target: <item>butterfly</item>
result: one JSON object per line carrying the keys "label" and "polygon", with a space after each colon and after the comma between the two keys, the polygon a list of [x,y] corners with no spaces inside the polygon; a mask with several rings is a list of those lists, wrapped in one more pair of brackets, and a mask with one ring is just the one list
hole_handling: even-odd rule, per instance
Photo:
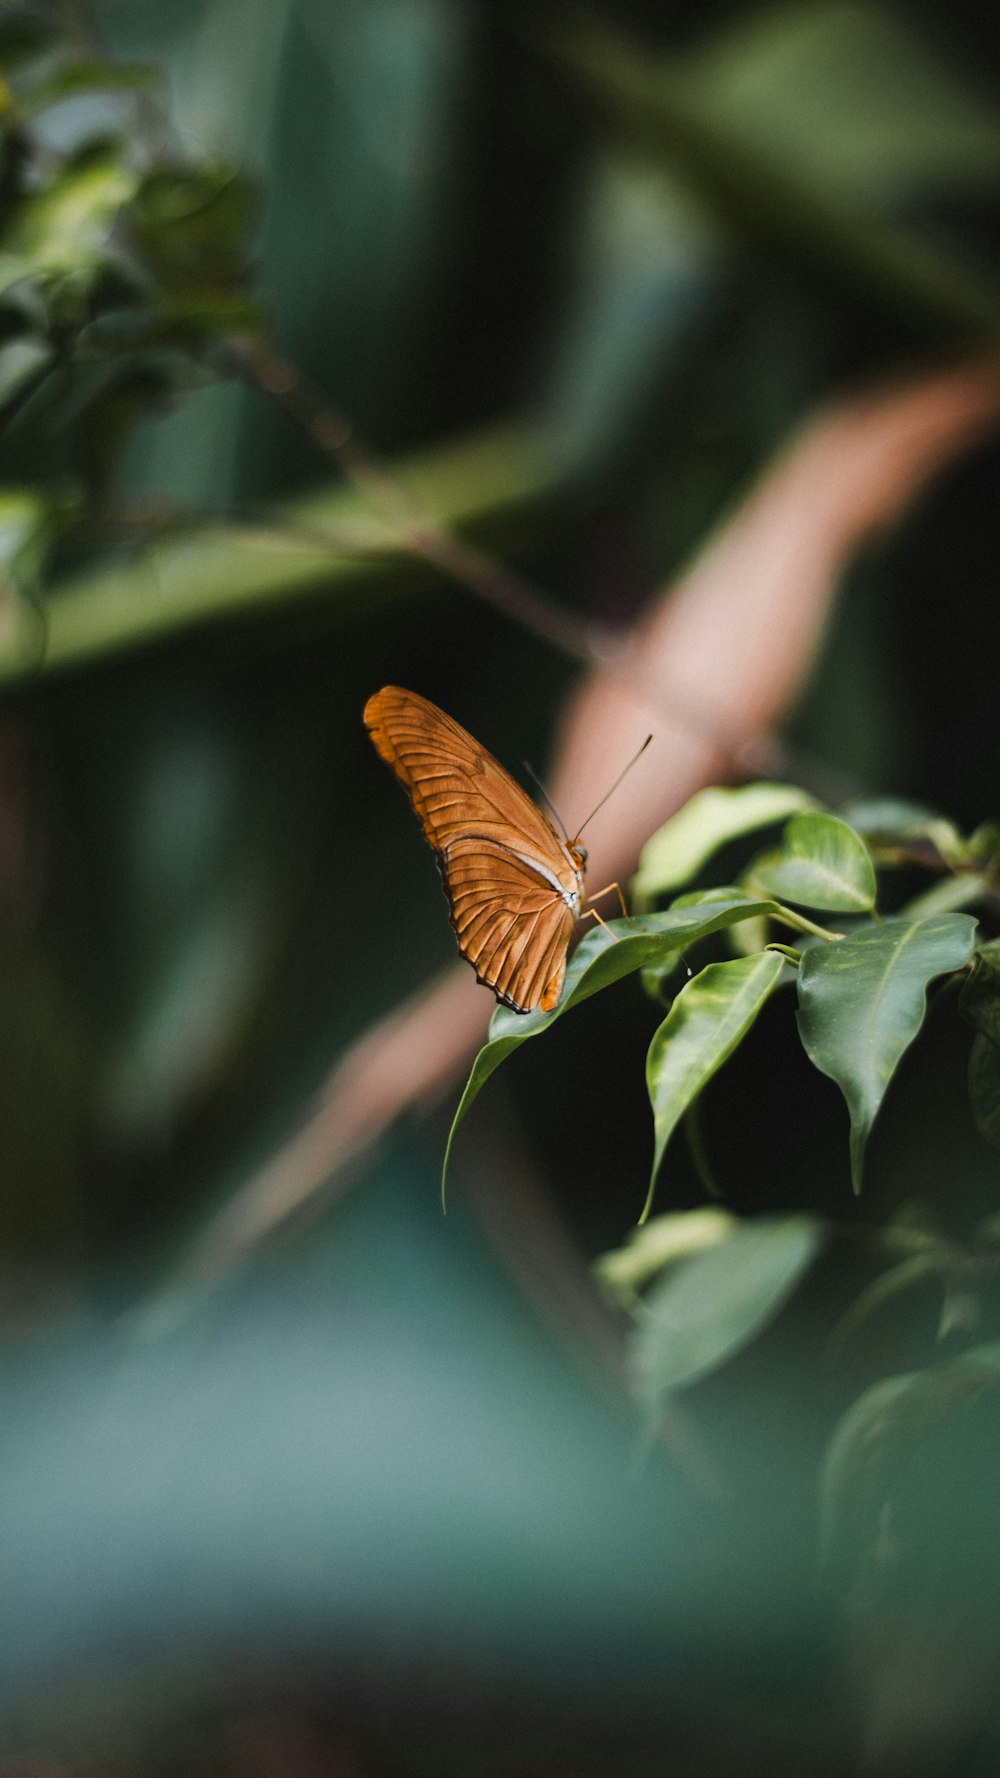
{"label": "butterfly", "polygon": [[500,1002],[516,1012],[551,1011],[558,1003],[565,975],[568,946],[583,903],[587,850],[555,830],[549,818],[490,753],[453,719],[420,694],[389,685],[369,698],[363,716],[375,746],[406,788],[439,865],[460,951]]}

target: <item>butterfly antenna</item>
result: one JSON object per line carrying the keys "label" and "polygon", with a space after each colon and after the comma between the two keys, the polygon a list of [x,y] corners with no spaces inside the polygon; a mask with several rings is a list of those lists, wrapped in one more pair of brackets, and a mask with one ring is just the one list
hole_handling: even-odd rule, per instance
{"label": "butterfly antenna", "polygon": [[542,782],[529,762],[526,759],[523,763],[524,769],[530,776],[545,802],[559,827],[567,844],[569,843],[569,836],[564,823]]}
{"label": "butterfly antenna", "polygon": [[618,788],[625,777],[648,747],[653,739],[653,735],[649,734],[645,740],[605,794],[591,812],[578,830],[573,843],[578,840],[585,828]]}

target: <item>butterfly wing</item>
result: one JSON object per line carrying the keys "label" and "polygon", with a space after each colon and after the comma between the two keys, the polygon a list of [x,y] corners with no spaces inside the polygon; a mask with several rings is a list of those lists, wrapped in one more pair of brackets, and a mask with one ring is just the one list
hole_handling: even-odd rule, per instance
{"label": "butterfly wing", "polygon": [[546,1013],[558,1003],[565,972],[567,951],[574,925],[574,912],[544,879],[503,847],[477,838],[453,842],[442,860],[442,872],[451,908],[451,919],[462,954],[472,963],[479,981],[492,988],[498,999],[520,1013],[540,1007]]}
{"label": "butterfly wing", "polygon": [[461,951],[472,963],[479,979],[515,1010],[552,1009],[561,990],[567,948],[579,906],[582,878],[578,866],[544,814],[496,760],[457,723],[425,698],[397,687],[386,687],[369,700],[363,715],[375,745],[409,793],[440,866]]}
{"label": "butterfly wing", "polygon": [[420,695],[390,685],[369,699],[363,715],[377,749],[403,783],[422,821],[428,842],[441,853],[451,842],[473,831],[541,859],[556,875],[573,867],[547,817],[490,753],[453,719]]}

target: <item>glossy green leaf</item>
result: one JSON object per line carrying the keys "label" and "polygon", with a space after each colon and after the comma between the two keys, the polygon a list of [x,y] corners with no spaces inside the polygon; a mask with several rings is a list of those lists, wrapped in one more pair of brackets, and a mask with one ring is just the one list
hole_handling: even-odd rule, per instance
{"label": "glossy green leaf", "polygon": [[710,787],[698,793],[651,837],[640,854],[638,871],[632,882],[632,895],[640,906],[690,880],[716,850],[730,840],[816,806],[813,798],[795,786],[766,782],[759,782],[735,788]]}
{"label": "glossy green leaf", "polygon": [[820,813],[809,813],[793,818],[786,828],[779,848],[755,860],[747,874],[754,887],[780,898],[808,907],[847,913],[865,913],[874,906],[876,894],[875,872],[866,847],[854,830],[837,817]]}
{"label": "glossy green leaf", "polygon": [[704,937],[754,913],[773,911],[774,903],[751,900],[735,892],[729,899],[700,902],[630,921],[619,920],[594,930],[580,943],[568,966],[562,995],[557,1007],[550,1013],[517,1014],[501,1007],[491,1021],[489,1040],[477,1055],[452,1124],[445,1152],[442,1190],[455,1134],[477,1096],[496,1068],[521,1044],[548,1029],[562,1014],[626,975],[665,964],[672,953],[683,951]]}
{"label": "glossy green leaf", "polygon": [[633,1342],[632,1357],[641,1402],[650,1419],[655,1419],[671,1391],[696,1382],[744,1346],[775,1316],[819,1250],[824,1237],[824,1223],[810,1214],[768,1216],[740,1223],[721,1241],[673,1266],[647,1295]]}
{"label": "glossy green leaf", "polygon": [[948,1362],[881,1381],[865,1391],[840,1419],[827,1448],[821,1487],[823,1541],[827,1552],[846,1535],[860,1553],[862,1569],[875,1562],[884,1527],[884,1510],[904,1474],[925,1463],[929,1444],[985,1392],[1000,1388],[1000,1343],[979,1346]]}
{"label": "glossy green leaf", "polygon": [[992,1146],[1000,1148],[1000,1049],[984,1033],[978,1032],[973,1040],[968,1065],[968,1083],[970,1102],[975,1123],[980,1133]]}
{"label": "glossy green leaf", "polygon": [[680,990],[667,1016],[655,1034],[648,1053],[646,1073],[655,1126],[655,1149],[648,1195],[639,1221],[647,1221],[658,1172],[668,1140],[679,1120],[726,1059],[742,1041],[787,968],[781,954],[766,952],[707,966]]}
{"label": "glossy green leaf", "polygon": [[632,1230],[623,1246],[599,1257],[592,1270],[606,1295],[616,1301],[631,1305],[636,1301],[637,1294],[658,1273],[667,1267],[725,1239],[739,1227],[738,1218],[721,1206],[713,1205],[690,1211],[663,1214]]}
{"label": "glossy green leaf", "polygon": [[812,946],[805,952],[798,977],[799,1031],[812,1063],[838,1083],[845,1097],[851,1117],[850,1157],[854,1191],[860,1192],[864,1149],[875,1117],[899,1060],[918,1032],[925,1016],[927,986],[933,978],[962,968],[971,953],[977,924],[970,915],[950,913],[913,923],[898,918],[861,929],[837,944]]}

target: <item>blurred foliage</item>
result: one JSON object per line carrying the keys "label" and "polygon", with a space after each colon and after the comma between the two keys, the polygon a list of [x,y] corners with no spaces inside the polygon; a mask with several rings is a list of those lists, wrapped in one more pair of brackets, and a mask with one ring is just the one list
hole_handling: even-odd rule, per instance
{"label": "blurred foliage", "polygon": [[[880,1110],[856,1207],[839,1090],[810,1066],[779,994],[761,993],[724,1068],[701,1068],[703,1145],[729,1205],[705,1210],[702,1166],[673,1139],[669,1206],[622,1250],[649,1169],[648,1002],[620,977],[643,968],[668,1002],[680,983],[659,940],[587,941],[570,966],[579,1011],[491,1085],[452,1162],[485,1205],[513,1205],[506,1237],[457,1201],[443,1224],[433,1184],[445,1127],[404,1131],[355,1196],[169,1319],[150,1285],[298,1123],[344,1045],[452,953],[436,883],[366,745],[359,712],[384,680],[419,686],[511,759],[539,759],[573,664],[401,550],[390,525],[255,374],[268,351],[341,406],[441,522],[520,561],[580,617],[621,624],[679,568],[814,405],[875,374],[995,345],[1000,328],[1000,22],[980,1],[789,0],[782,5],[473,6],[469,0],[185,0],[181,2],[0,7],[0,860],[3,1410],[0,1680],[11,1703],[2,1758],[27,1770],[280,1772],[505,1773],[635,1771],[993,1771],[996,1767],[997,1154],[996,962],[988,941],[962,994],[935,992],[918,1043],[875,1058]],[[996,830],[970,826],[995,809],[996,447],[964,461],[849,576],[791,735],[859,785],[842,879],[863,912],[870,852],[896,922],[958,934],[994,913]],[[698,887],[659,920],[698,938],[698,971],[742,983],[773,901],[820,851],[779,826],[820,819],[792,786],[706,794],[643,855],[644,897]],[[632,1330],[631,1373],[659,1430],[640,1476],[629,1479],[638,1419],[608,1340],[545,1276],[532,1192],[562,1216]],[[767,895],[708,899],[759,860]],[[821,1476],[826,1536],[825,1592],[814,1586]],[[827,1069],[851,1099],[854,1043]],[[500,1024],[503,1056],[533,1031]]]}

